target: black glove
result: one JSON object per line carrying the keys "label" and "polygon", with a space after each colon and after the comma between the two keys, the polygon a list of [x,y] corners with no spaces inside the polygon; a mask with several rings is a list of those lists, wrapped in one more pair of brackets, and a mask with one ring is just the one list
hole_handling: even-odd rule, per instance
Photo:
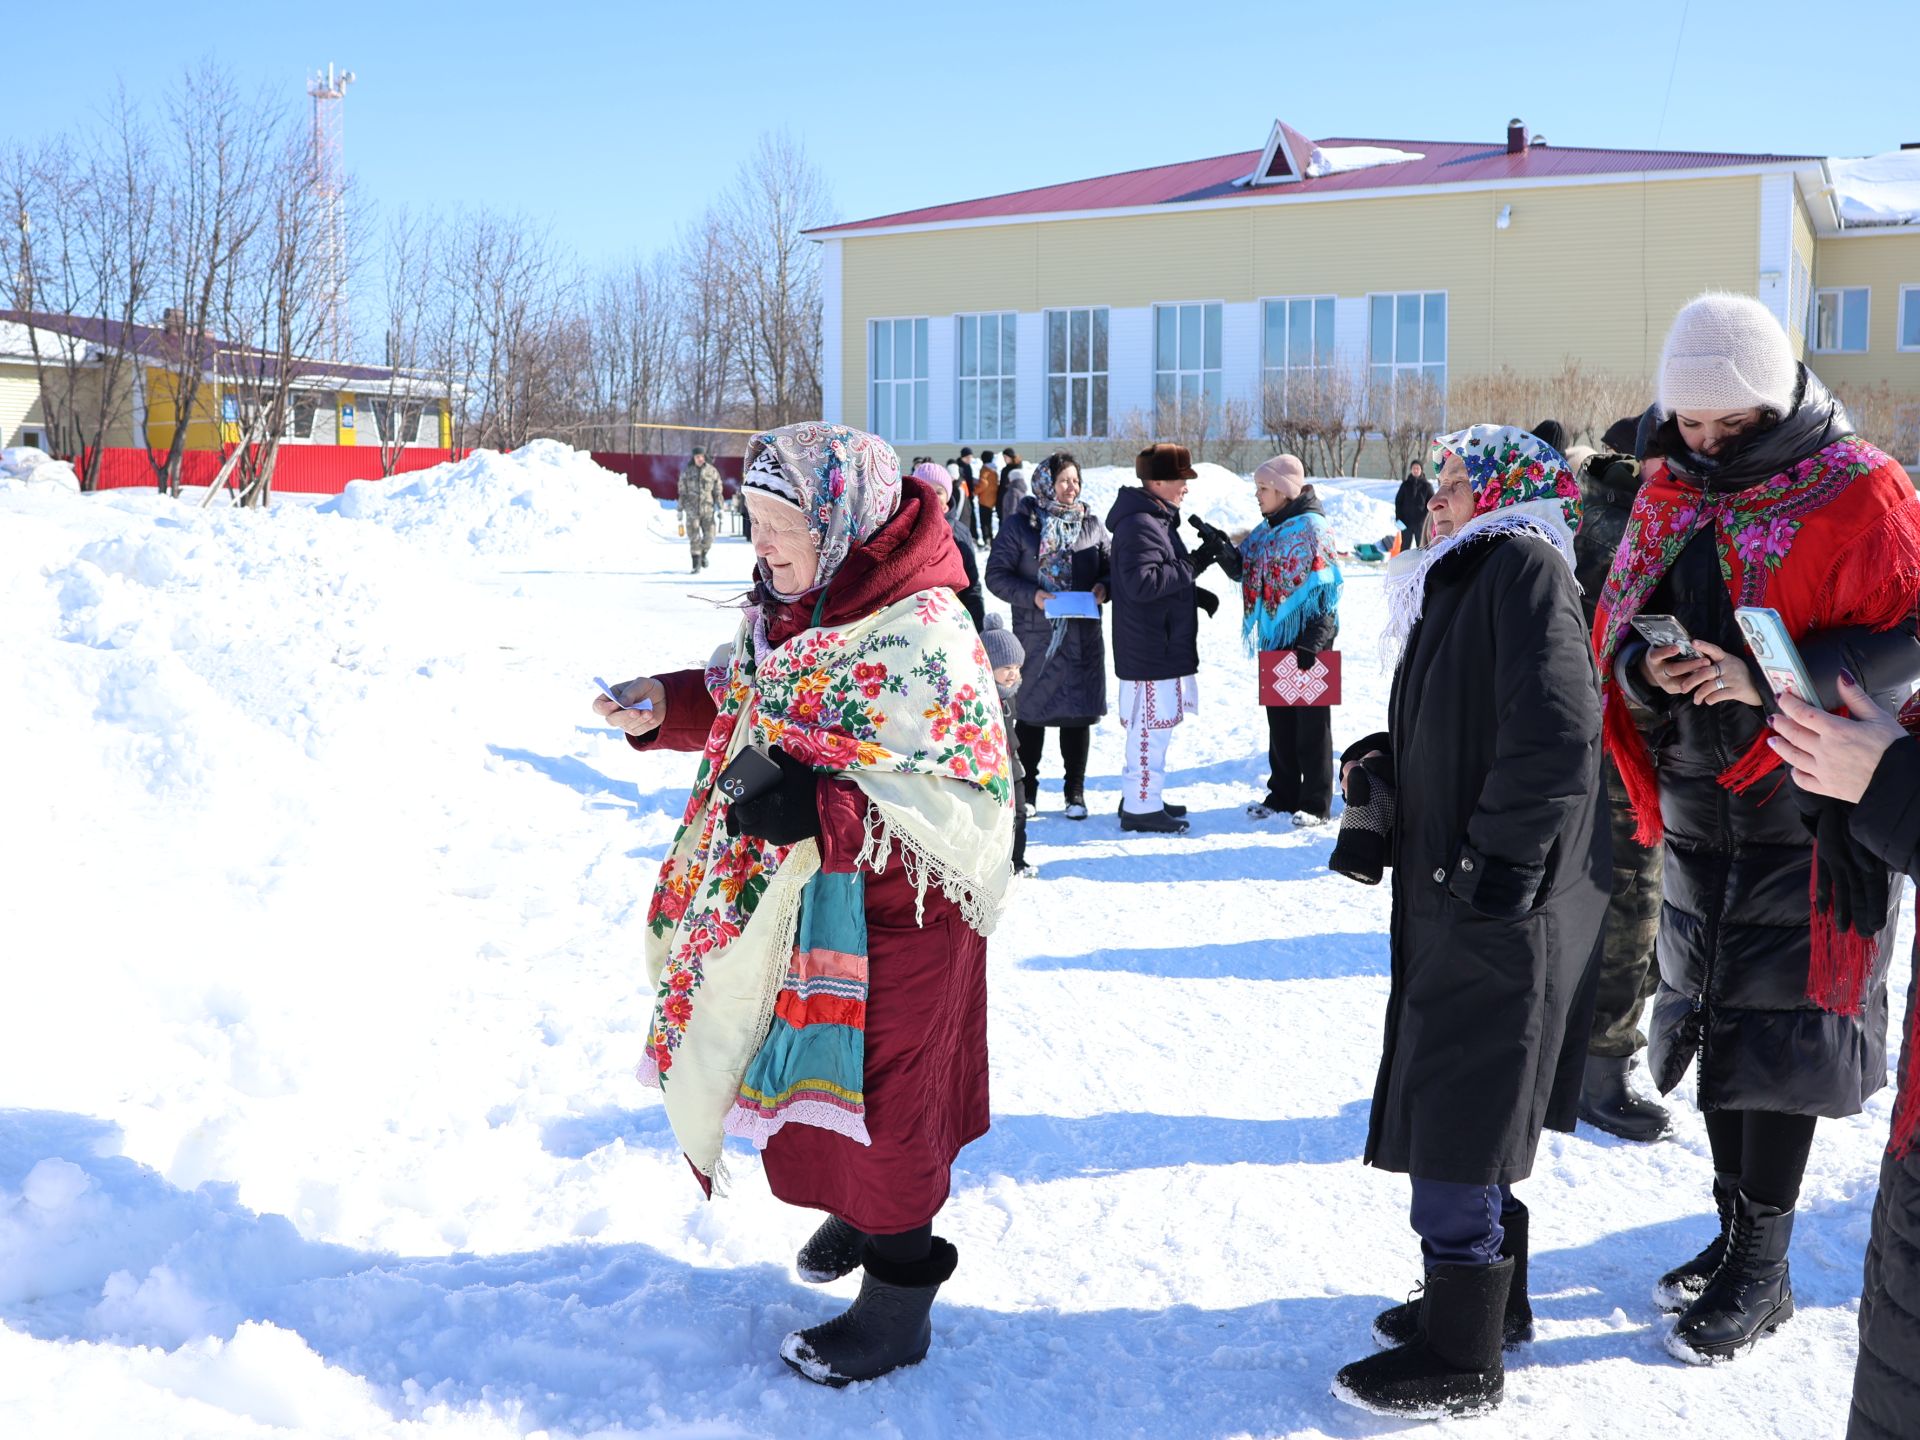
{"label": "black glove", "polygon": [[1210,537],[1193,551],[1186,553],[1186,558],[1191,567],[1196,578],[1219,560],[1219,553]]}
{"label": "black glove", "polygon": [[1310,671],[1317,661],[1318,652],[1308,647],[1295,647],[1294,654],[1297,668],[1303,673]]}
{"label": "black glove", "polygon": [[1808,797],[1816,801],[1811,813],[1803,812],[1803,819],[1816,836],[1815,898],[1818,909],[1830,911],[1835,928],[1867,939],[1877,934],[1886,921],[1889,898],[1888,872],[1877,858],[1853,840],[1850,831],[1851,805],[1828,797]]}
{"label": "black glove", "polygon": [[1207,522],[1197,514],[1188,516],[1189,526],[1200,534],[1203,540],[1218,550],[1225,549],[1230,543],[1230,539],[1225,532]]}
{"label": "black glove", "polygon": [[1219,600],[1217,596],[1207,589],[1195,587],[1195,601],[1197,606],[1207,614],[1210,618],[1216,614],[1219,606]]}
{"label": "black glove", "polygon": [[726,826],[729,836],[751,836],[779,845],[789,845],[820,834],[816,771],[775,745],[768,752],[784,774],[779,782],[761,795],[727,806]]}

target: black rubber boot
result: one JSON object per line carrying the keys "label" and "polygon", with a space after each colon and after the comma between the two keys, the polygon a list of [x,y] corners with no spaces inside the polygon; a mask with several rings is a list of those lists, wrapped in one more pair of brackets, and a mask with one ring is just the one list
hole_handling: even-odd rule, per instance
{"label": "black rubber boot", "polygon": [[1332,1384],[1333,1395],[1368,1412],[1392,1417],[1431,1419],[1479,1413],[1498,1406],[1504,1395],[1503,1330],[1507,1296],[1514,1269],[1513,1261],[1504,1258],[1490,1266],[1438,1265],[1429,1270],[1422,1305],[1422,1333],[1409,1344],[1382,1351],[1342,1368]]}
{"label": "black rubber boot", "polygon": [[1577,1111],[1580,1120],[1618,1138],[1643,1143],[1659,1140],[1669,1133],[1672,1124],[1667,1109],[1634,1093],[1628,1082],[1632,1057],[1586,1056],[1582,1092]]}
{"label": "black rubber boot", "polygon": [[1672,1313],[1684,1310],[1698,1298],[1719,1266],[1725,1254],[1739,1176],[1716,1172],[1712,1190],[1719,1219],[1719,1231],[1715,1238],[1692,1259],[1662,1275],[1654,1288],[1654,1300],[1663,1312]]}
{"label": "black rubber boot", "polygon": [[1063,812],[1066,818],[1074,820],[1085,820],[1088,814],[1083,791],[1076,787],[1070,787],[1065,790],[1063,800]]}
{"label": "black rubber boot", "polygon": [[788,1334],[781,1344],[781,1358],[798,1373],[814,1382],[836,1388],[877,1377],[925,1358],[931,1343],[930,1310],[937,1292],[957,1267],[957,1251],[951,1243],[935,1235],[930,1254],[923,1260],[903,1264],[886,1262],[869,1245],[863,1253],[864,1276],[859,1294],[847,1312],[819,1325]]}
{"label": "black rubber boot", "polygon": [[1669,1352],[1688,1363],[1701,1364],[1733,1358],[1793,1315],[1794,1305],[1787,1257],[1795,1211],[1775,1209],[1736,1192],[1724,1259],[1698,1298],[1680,1315],[1668,1343]]}
{"label": "black rubber boot", "polygon": [[1139,814],[1125,811],[1123,804],[1119,811],[1120,825],[1123,832],[1141,832],[1175,834],[1184,834],[1190,827],[1190,822],[1183,818],[1177,817],[1164,808],[1158,811]]}
{"label": "black rubber boot", "polygon": [[[1508,1288],[1503,1327],[1504,1348],[1511,1349],[1534,1339],[1533,1317],[1528,1292],[1528,1236],[1530,1213],[1523,1204],[1514,1213],[1502,1215],[1504,1234],[1500,1255],[1513,1261],[1512,1277]],[[1373,1336],[1381,1346],[1394,1347],[1410,1343],[1420,1335],[1423,1284],[1407,1301],[1380,1314],[1373,1323]]]}
{"label": "black rubber boot", "polygon": [[837,1216],[830,1214],[798,1251],[795,1264],[800,1278],[808,1283],[821,1284],[841,1278],[859,1267],[868,1236]]}

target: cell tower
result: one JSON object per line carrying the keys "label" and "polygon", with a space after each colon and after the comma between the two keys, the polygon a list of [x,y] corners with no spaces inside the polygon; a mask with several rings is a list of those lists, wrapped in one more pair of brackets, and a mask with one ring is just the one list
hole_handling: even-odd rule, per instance
{"label": "cell tower", "polygon": [[329,65],[312,73],[307,90],[313,101],[312,142],[312,181],[321,216],[320,271],[322,318],[319,341],[325,359],[346,361],[350,347],[346,287],[346,239],[344,205],[343,132],[343,104],[346,87],[355,81],[355,73]]}

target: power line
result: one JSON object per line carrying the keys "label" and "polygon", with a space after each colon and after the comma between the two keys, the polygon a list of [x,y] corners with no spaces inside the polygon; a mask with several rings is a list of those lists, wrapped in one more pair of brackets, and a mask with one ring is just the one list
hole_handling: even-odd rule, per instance
{"label": "power line", "polygon": [[1688,10],[1690,9],[1690,0],[1685,0],[1675,43],[1674,52],[1659,121],[1657,126],[1654,144],[1658,146],[1662,138],[1683,39]]}

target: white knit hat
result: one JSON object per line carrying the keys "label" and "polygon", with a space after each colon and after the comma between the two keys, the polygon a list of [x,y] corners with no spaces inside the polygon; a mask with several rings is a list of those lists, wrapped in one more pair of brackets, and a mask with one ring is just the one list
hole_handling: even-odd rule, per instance
{"label": "white knit hat", "polygon": [[1658,378],[1658,402],[1661,413],[1671,415],[1675,410],[1718,411],[1765,408],[1784,416],[1792,410],[1799,372],[1786,333],[1773,313],[1754,297],[1734,293],[1707,292],[1680,309],[1663,345]]}

